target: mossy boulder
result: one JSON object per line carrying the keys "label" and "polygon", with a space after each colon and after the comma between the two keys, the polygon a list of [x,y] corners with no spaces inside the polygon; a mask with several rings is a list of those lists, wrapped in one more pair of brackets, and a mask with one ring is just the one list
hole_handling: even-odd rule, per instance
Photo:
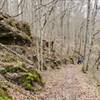
{"label": "mossy boulder", "polygon": [[38,73],[34,72],[33,73],[29,72],[27,73],[26,73],[17,78],[16,81],[23,87],[28,90],[32,90],[33,92],[37,87],[37,83],[39,87],[39,85],[42,86],[45,84],[42,82],[42,79]]}
{"label": "mossy boulder", "polygon": [[8,93],[7,89],[4,87],[3,88],[0,84],[0,100],[13,100],[13,99]]}
{"label": "mossy boulder", "polygon": [[30,46],[31,42],[31,37],[29,36],[25,33],[23,33],[16,29],[15,31],[14,31],[8,27],[8,25],[4,23],[0,23],[0,27],[1,25],[0,30],[0,43],[2,43],[6,45],[9,45],[14,44],[23,46],[24,45]]}
{"label": "mossy boulder", "polygon": [[44,85],[44,84],[43,80],[41,76],[36,70],[32,69],[25,68],[25,66],[20,66],[16,65],[18,66],[6,66],[1,70],[0,71],[1,74],[5,76],[6,79],[12,82],[16,83],[21,86],[27,90],[29,90],[34,91],[34,90],[42,88]]}
{"label": "mossy boulder", "polygon": [[7,66],[7,67],[0,71],[0,73],[4,74],[9,73],[13,73],[24,72],[24,71],[25,70],[20,67]]}
{"label": "mossy boulder", "polygon": [[14,19],[9,19],[5,20],[6,23],[11,26],[21,31],[26,33],[27,35],[31,36],[31,32],[30,25],[26,22],[21,21],[17,21]]}
{"label": "mossy boulder", "polygon": [[1,18],[0,23],[0,43],[2,43],[8,45],[12,44],[21,45],[25,45],[30,46],[31,42],[32,44],[32,39],[30,25],[27,23],[20,21],[18,21],[7,15],[2,13],[0,13],[0,20]]}

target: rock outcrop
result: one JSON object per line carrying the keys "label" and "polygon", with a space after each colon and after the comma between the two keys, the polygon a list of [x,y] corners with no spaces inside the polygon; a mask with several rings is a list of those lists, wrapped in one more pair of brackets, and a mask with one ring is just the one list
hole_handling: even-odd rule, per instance
{"label": "rock outcrop", "polygon": [[25,45],[30,46],[32,40],[30,26],[29,27],[28,23],[20,22],[22,21],[17,21],[10,16],[6,14],[2,13],[0,13],[0,43],[6,44],[7,45],[14,44],[21,45]]}

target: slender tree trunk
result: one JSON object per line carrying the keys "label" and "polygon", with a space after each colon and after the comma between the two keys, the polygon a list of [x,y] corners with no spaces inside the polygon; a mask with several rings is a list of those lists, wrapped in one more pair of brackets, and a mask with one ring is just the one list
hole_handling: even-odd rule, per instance
{"label": "slender tree trunk", "polygon": [[83,68],[82,69],[85,74],[88,69],[88,66],[86,65],[87,59],[87,48],[88,44],[87,46],[88,41],[89,29],[90,15],[90,10],[91,0],[88,0],[87,5],[87,16],[86,27],[85,38],[84,51],[84,61]]}
{"label": "slender tree trunk", "polygon": [[67,19],[67,42],[68,44],[67,49],[67,53],[69,57],[70,47],[70,41],[71,43],[70,38],[70,16],[71,18],[70,13],[70,4],[68,4],[68,10],[67,14],[68,12]]}
{"label": "slender tree trunk", "polygon": [[89,52],[86,65],[87,66],[87,70],[88,70],[90,59],[91,61],[90,57],[92,52],[92,48],[94,43],[94,35],[93,35],[95,32],[95,20],[97,13],[97,8],[98,0],[95,0],[94,8],[93,12],[92,23],[91,21],[92,25],[92,29],[90,41],[90,45]]}

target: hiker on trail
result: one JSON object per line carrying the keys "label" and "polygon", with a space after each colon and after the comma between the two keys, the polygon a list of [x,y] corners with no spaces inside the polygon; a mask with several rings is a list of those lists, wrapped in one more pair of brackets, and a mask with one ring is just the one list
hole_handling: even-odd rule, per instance
{"label": "hiker on trail", "polygon": [[77,65],[78,64],[82,64],[84,62],[84,58],[85,57],[82,56],[78,57]]}

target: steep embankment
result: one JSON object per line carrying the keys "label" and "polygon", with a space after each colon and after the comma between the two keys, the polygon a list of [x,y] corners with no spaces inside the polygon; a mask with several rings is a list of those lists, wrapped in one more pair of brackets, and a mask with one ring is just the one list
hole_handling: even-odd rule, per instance
{"label": "steep embankment", "polygon": [[37,99],[35,100],[100,100],[100,97],[98,95],[98,91],[96,87],[92,84],[91,79],[90,81],[88,77],[87,77],[88,75],[83,74],[80,67],[75,65],[69,65],[65,67],[60,70],[58,70],[50,72],[47,71],[45,74],[43,73],[44,78],[47,80],[47,83],[45,88],[43,92],[41,92],[36,95]]}
{"label": "steep embankment", "polygon": [[30,26],[26,23],[17,21],[7,14],[0,12],[0,100],[33,100],[31,95],[27,94],[26,96],[27,92],[26,90],[30,91],[34,91],[41,88],[44,84],[42,80],[42,78],[40,74],[38,73],[34,67],[33,62],[31,65],[32,67],[30,68],[29,64],[30,62],[25,55],[25,51],[22,49],[26,47],[26,48],[30,47],[32,43],[32,39],[31,35]]}
{"label": "steep embankment", "polygon": [[[41,39],[32,36],[30,27],[28,24],[28,23],[18,21],[13,18],[7,14],[2,12],[0,12],[0,80],[0,100],[34,100],[32,99],[34,95],[30,95],[30,91],[31,92],[34,94],[36,91],[41,89],[44,85],[44,83],[40,74],[37,70],[42,70],[55,69],[59,69],[59,65],[64,64],[68,63],[67,59],[63,58],[59,59],[59,57],[56,53],[53,46],[54,46],[54,41],[49,42],[45,40],[42,40],[42,44],[43,44],[41,47]],[[42,48],[42,56],[41,58],[40,52]],[[42,66],[43,67],[38,66],[42,64]],[[42,63],[42,58],[43,60],[44,62]],[[37,42],[38,44],[38,49],[37,46]],[[37,53],[38,50],[38,55]]]}

